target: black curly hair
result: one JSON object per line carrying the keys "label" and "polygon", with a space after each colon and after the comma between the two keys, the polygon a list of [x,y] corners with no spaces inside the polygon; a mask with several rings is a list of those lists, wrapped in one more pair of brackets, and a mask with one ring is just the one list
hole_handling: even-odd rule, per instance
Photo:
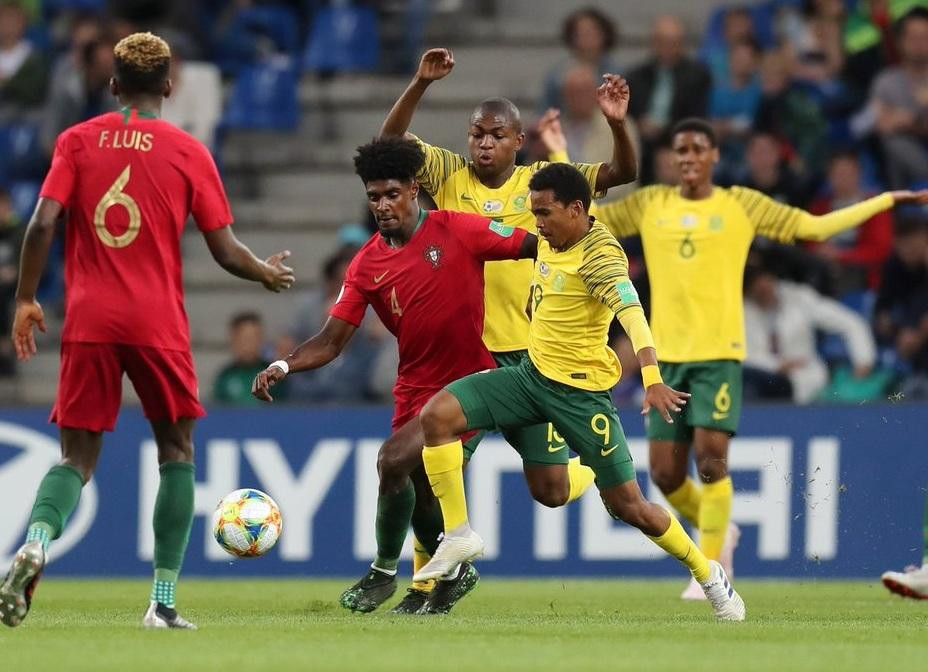
{"label": "black curly hair", "polygon": [[354,159],[355,171],[364,183],[381,180],[398,180],[404,182],[412,182],[425,162],[425,153],[415,140],[400,138],[382,138],[358,147]]}
{"label": "black curly hair", "polygon": [[592,199],[591,189],[588,181],[579,170],[569,163],[552,163],[537,171],[529,181],[529,189],[533,191],[553,190],[554,200],[566,206],[576,201],[581,202],[585,210],[589,210]]}

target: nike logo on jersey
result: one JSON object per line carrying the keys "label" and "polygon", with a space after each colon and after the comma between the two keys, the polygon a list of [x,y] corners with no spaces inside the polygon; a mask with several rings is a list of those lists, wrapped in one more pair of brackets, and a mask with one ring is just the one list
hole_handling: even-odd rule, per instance
{"label": "nike logo on jersey", "polygon": [[725,412],[713,411],[712,416],[713,420],[720,421],[725,419],[729,417],[729,413]]}
{"label": "nike logo on jersey", "polygon": [[461,194],[460,199],[460,200],[473,202],[476,200],[470,196],[466,194]]}
{"label": "nike logo on jersey", "polygon": [[601,449],[601,455],[602,457],[606,457],[616,450],[620,444],[616,444],[614,445],[608,449]]}
{"label": "nike logo on jersey", "polygon": [[388,270],[383,273],[379,276],[374,276],[374,282],[375,284],[380,282],[390,271]]}
{"label": "nike logo on jersey", "polygon": [[566,444],[562,444],[558,446],[554,446],[550,443],[547,448],[548,452],[551,453],[555,453],[566,448]]}

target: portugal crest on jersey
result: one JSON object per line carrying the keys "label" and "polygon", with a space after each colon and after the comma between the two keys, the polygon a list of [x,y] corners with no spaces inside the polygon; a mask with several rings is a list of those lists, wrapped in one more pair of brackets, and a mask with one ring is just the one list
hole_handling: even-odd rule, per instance
{"label": "portugal crest on jersey", "polygon": [[443,253],[441,247],[434,245],[430,245],[424,252],[425,259],[431,264],[434,269],[438,269],[441,264],[441,260]]}

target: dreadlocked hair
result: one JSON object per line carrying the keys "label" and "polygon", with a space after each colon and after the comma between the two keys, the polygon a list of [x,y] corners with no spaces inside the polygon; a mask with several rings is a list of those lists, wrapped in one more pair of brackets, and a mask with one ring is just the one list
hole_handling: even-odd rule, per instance
{"label": "dreadlocked hair", "polygon": [[136,93],[160,95],[168,77],[172,52],[166,41],[150,32],[132,34],[118,42],[114,49],[116,78],[122,90],[128,94]]}
{"label": "dreadlocked hair", "polygon": [[400,138],[381,138],[359,147],[354,158],[355,171],[364,183],[381,180],[395,180],[412,182],[425,162],[425,153],[415,140]]}

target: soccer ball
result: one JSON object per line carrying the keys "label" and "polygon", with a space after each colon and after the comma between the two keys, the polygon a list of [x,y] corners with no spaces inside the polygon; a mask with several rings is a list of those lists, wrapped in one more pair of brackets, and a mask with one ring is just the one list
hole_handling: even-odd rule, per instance
{"label": "soccer ball", "polygon": [[232,492],[221,500],[213,516],[213,533],[220,546],[232,555],[239,557],[257,557],[265,554],[275,546],[282,531],[282,519],[278,505],[268,494],[255,489],[241,489]]}

